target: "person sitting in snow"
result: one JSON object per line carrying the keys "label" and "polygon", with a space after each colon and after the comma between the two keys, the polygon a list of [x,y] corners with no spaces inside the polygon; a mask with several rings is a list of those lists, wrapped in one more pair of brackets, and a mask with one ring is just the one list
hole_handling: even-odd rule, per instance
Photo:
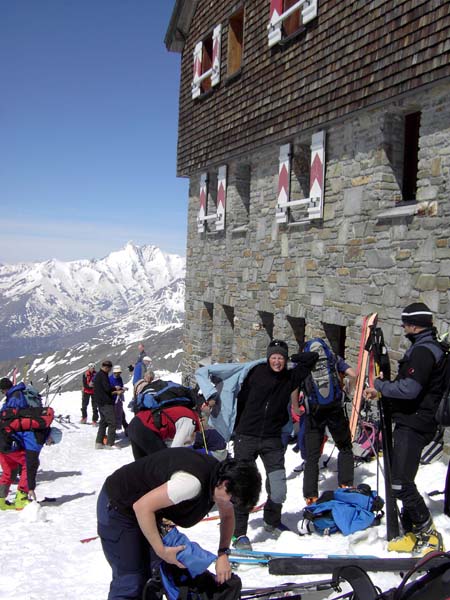
{"label": "person sitting in snow", "polygon": [[[14,509],[21,510],[29,503],[29,495],[35,497],[36,476],[39,465],[39,454],[48,435],[48,429],[20,431],[1,436],[0,461],[2,472],[0,479],[0,510]],[[1,410],[14,409],[24,409],[29,406],[23,392],[27,386],[22,382],[14,386],[9,378],[1,378],[0,383],[0,391],[7,396]],[[20,477],[14,503],[10,504],[6,501],[13,477],[13,473],[17,468],[21,469]]]}

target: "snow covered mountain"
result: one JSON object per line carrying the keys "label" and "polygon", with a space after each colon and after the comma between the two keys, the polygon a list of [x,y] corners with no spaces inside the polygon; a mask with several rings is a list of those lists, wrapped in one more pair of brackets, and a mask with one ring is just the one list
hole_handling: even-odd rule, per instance
{"label": "snow covered mountain", "polygon": [[152,345],[156,342],[155,335],[163,332],[167,339],[167,330],[174,330],[172,352],[179,348],[184,311],[185,258],[165,253],[154,246],[137,246],[130,242],[123,248],[99,260],[82,260],[67,262],[51,260],[45,262],[10,265],[0,265],[0,360],[8,362],[19,356],[51,352],[75,347],[88,353],[95,347],[118,346],[126,348],[139,340],[152,337]]}

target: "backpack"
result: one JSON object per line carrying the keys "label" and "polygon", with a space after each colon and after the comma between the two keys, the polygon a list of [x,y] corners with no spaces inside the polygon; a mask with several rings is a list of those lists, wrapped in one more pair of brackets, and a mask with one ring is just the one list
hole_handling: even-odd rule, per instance
{"label": "backpack", "polygon": [[40,393],[31,385],[27,385],[22,392],[26,400],[29,407],[32,408],[42,408],[43,404],[42,397]]}
{"label": "backpack", "polygon": [[312,525],[315,531],[321,535],[329,535],[340,531],[345,536],[358,531],[363,530],[374,524],[378,524],[383,514],[381,510],[384,505],[384,500],[380,497],[366,484],[361,484],[356,488],[339,488],[334,491],[325,491],[316,502],[306,507],[303,512],[303,519],[307,521],[307,529],[311,532],[310,525]]}
{"label": "backpack", "polygon": [[320,338],[314,338],[306,342],[304,348],[304,352],[317,352],[319,357],[313,369],[306,379],[303,385],[307,399],[309,405],[327,405],[333,402],[342,401],[342,388],[341,381],[336,368],[336,358],[331,350],[324,340]]}
{"label": "backpack", "polygon": [[353,452],[355,459],[363,461],[368,461],[375,457],[378,450],[382,447],[381,440],[381,433],[376,423],[369,421],[361,421],[359,435],[353,444]]}
{"label": "backpack", "polygon": [[423,450],[421,455],[420,464],[425,465],[430,464],[438,460],[442,457],[443,453],[444,445],[444,428],[439,425],[434,436],[430,443],[425,446]]}
{"label": "backpack", "polygon": [[186,387],[172,381],[164,381],[162,386],[158,391],[153,388],[149,388],[138,394],[136,401],[136,411],[158,408],[165,406],[172,406],[177,404],[181,404],[190,408],[196,407],[193,398],[191,388]]}
{"label": "backpack", "polygon": [[[450,427],[450,358],[450,344],[445,340],[436,339],[436,343],[426,342],[419,345],[427,347],[433,354],[437,363],[444,360],[443,393],[435,414],[435,419],[438,424],[444,427]],[[442,352],[444,356],[439,356],[440,352]]]}

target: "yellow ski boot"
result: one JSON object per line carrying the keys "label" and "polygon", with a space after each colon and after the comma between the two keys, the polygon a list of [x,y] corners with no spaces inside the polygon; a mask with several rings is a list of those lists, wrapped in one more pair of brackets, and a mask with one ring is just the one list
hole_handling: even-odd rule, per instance
{"label": "yellow ski boot", "polygon": [[430,528],[423,532],[415,534],[417,539],[415,550],[414,548],[414,554],[417,556],[424,556],[429,553],[435,551],[445,551],[442,535],[434,528],[434,524],[432,523]]}
{"label": "yellow ski boot", "polygon": [[3,498],[0,498],[0,510],[4,511],[5,510],[15,510],[15,505],[13,504],[8,503],[6,499],[6,498],[1,497]]}
{"label": "yellow ski boot", "polygon": [[16,510],[21,510],[27,505],[31,502],[30,501],[27,493],[20,490],[17,490],[15,498],[15,503],[14,505]]}
{"label": "yellow ski boot", "polygon": [[416,546],[417,540],[416,535],[412,532],[407,532],[402,536],[397,537],[389,541],[387,547],[388,551],[403,552],[408,553],[412,553]]}

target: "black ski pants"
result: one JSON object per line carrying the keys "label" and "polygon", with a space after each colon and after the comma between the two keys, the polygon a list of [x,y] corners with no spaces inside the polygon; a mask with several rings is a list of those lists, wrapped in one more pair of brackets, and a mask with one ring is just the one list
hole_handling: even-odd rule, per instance
{"label": "black ski pants", "polygon": [[97,403],[95,402],[93,394],[88,394],[83,391],[82,394],[82,400],[81,413],[83,419],[87,419],[87,408],[91,399],[92,405],[92,422],[98,422],[99,418]]}
{"label": "black ski pants", "polygon": [[100,405],[99,408],[100,416],[100,420],[96,439],[96,443],[103,443],[103,439],[107,431],[107,444],[112,446],[114,444],[115,440],[116,423],[114,405],[107,404],[109,405]]}
{"label": "black ski pants", "polygon": [[140,419],[136,415],[130,422],[128,426],[127,432],[131,445],[134,458],[136,460],[143,457],[148,456],[159,450],[167,448],[164,441],[154,432],[145,426]]}
{"label": "black ski pants", "polygon": [[326,427],[327,427],[338,449],[338,485],[343,486],[352,486],[354,481],[354,460],[348,419],[343,408],[340,403],[333,403],[325,406],[315,405],[310,407],[310,412],[305,415],[305,442],[306,456],[303,485],[303,494],[305,498],[311,498],[318,497],[319,464]]}
{"label": "black ski pants", "polygon": [[[264,509],[264,520],[268,525],[276,526],[280,525],[282,505],[286,498],[286,476],[284,462],[284,448],[281,439],[281,435],[277,437],[262,438],[237,434],[234,443],[234,456],[235,460],[255,461],[259,455],[263,463],[266,473],[266,489],[268,496]],[[238,537],[247,534],[249,512],[235,506],[235,530],[234,535]]]}
{"label": "black ski pants", "polygon": [[394,497],[402,502],[404,515],[403,522],[411,522],[413,526],[420,526],[430,517],[430,513],[421,494],[419,493],[415,484],[415,479],[418,470],[423,449],[433,439],[435,432],[419,432],[403,425],[396,425],[393,435],[392,470],[392,491]]}

